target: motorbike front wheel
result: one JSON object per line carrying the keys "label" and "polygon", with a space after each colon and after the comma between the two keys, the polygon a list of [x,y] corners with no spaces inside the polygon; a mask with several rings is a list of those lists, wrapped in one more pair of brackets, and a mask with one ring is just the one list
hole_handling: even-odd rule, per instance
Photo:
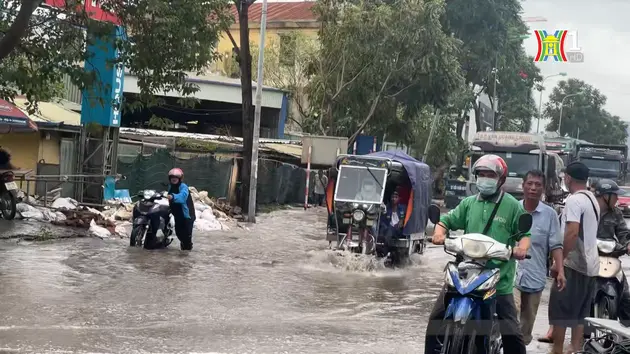
{"label": "motorbike front wheel", "polygon": [[142,245],[142,243],[147,231],[147,228],[143,225],[138,225],[134,227],[133,228],[130,237],[130,246],[134,246],[138,245],[138,246]]}
{"label": "motorbike front wheel", "polygon": [[473,329],[469,335],[466,334],[464,325],[456,323],[450,323],[447,328],[441,353],[444,354],[476,354],[475,333]]}
{"label": "motorbike front wheel", "polygon": [[0,197],[2,200],[2,217],[6,220],[11,220],[15,218],[17,210],[16,204],[17,204],[16,198],[14,194],[9,191],[4,191]]}
{"label": "motorbike front wheel", "polygon": [[606,295],[602,295],[596,299],[594,310],[594,314],[596,318],[609,319],[617,320],[617,301],[616,297],[611,297]]}

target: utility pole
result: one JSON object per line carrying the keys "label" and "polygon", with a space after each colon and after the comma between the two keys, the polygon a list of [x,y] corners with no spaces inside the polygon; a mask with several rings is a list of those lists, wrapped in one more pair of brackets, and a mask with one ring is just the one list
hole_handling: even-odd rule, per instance
{"label": "utility pole", "polygon": [[267,0],[263,0],[260,30],[259,56],[257,66],[257,83],[255,99],[255,109],[253,129],[252,157],[251,162],[248,213],[248,222],[255,223],[257,184],[258,164],[260,129],[263,80],[263,69],[267,11]]}
{"label": "utility pole", "polygon": [[439,120],[440,111],[438,108],[435,113],[435,115],[433,119],[429,136],[427,140],[427,141],[422,159],[422,162],[426,162],[428,152],[429,152],[430,147],[433,136],[434,135],[438,120]]}
{"label": "utility pole", "polygon": [[494,79],[493,98],[493,124],[492,129],[496,131],[497,125],[496,116],[497,118],[498,108],[497,88],[498,78],[498,60],[499,56],[498,51],[495,57]]}
{"label": "utility pole", "polygon": [[572,94],[567,95],[561,100],[559,117],[558,128],[558,133],[562,138],[561,131],[562,117],[564,105],[564,103],[567,98],[574,97],[579,95],[583,95],[585,93],[584,91],[580,91],[580,92]]}
{"label": "utility pole", "polygon": [[540,88],[539,107],[538,112],[537,129],[536,133],[539,134],[540,132],[540,121],[542,117],[542,102],[544,86],[544,83],[547,79],[558,76],[567,76],[567,72],[560,72],[560,73],[544,77],[540,84]]}

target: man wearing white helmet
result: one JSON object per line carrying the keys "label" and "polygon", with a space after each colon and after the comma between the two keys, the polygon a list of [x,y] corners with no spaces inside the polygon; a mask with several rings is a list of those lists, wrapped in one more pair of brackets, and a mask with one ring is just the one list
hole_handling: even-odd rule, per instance
{"label": "man wearing white helmet", "polygon": [[181,250],[192,250],[192,234],[195,218],[195,214],[194,203],[190,194],[187,184],[183,183],[184,172],[178,168],[174,168],[169,171],[169,183],[168,197],[170,204],[171,211],[175,221],[175,233],[180,242]]}
{"label": "man wearing white helmet", "polygon": [[[500,322],[500,329],[505,353],[514,354],[525,354],[526,350],[517,315],[513,294],[516,265],[515,259],[524,259],[530,246],[529,233],[516,240],[511,236],[519,234],[518,221],[521,215],[525,213],[523,206],[512,196],[502,191],[501,187],[505,182],[508,174],[507,165],[501,157],[494,155],[484,155],[478,159],[472,167],[472,171],[476,178],[476,186],[480,193],[466,198],[454,209],[442,217],[435,228],[432,240],[434,244],[440,245],[444,243],[447,230],[463,230],[467,233],[480,233],[493,238],[500,242],[513,247],[513,259],[507,262],[489,260],[487,267],[500,268],[500,277],[496,287],[496,313]],[[451,294],[444,288],[438,298],[429,319],[425,343],[425,354],[434,353],[439,349],[439,337],[442,333],[445,310]],[[488,348],[483,348],[477,352],[488,352]]]}

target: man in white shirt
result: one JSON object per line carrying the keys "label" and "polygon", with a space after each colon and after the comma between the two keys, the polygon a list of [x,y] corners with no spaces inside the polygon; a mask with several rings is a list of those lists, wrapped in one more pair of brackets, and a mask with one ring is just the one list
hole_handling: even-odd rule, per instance
{"label": "man in white shirt", "polygon": [[355,195],[355,200],[360,201],[365,201],[375,203],[381,203],[381,188],[377,187],[375,179],[370,176],[365,178],[362,182],[362,186],[360,191]]}
{"label": "man in white shirt", "polygon": [[592,294],[599,271],[599,258],[597,248],[597,233],[600,214],[599,205],[594,195],[586,189],[586,185],[589,175],[589,168],[580,162],[575,162],[568,165],[565,169],[565,183],[572,194],[566,199],[561,221],[561,231],[564,236],[563,251],[564,265],[554,264],[552,268],[552,274],[556,276],[563,273],[566,279],[566,287],[561,290],[555,283],[552,287],[549,303],[549,320],[553,328],[553,354],[562,354],[565,334],[567,326],[571,328],[571,341],[572,351],[580,351],[583,343],[584,327],[584,318],[590,314],[592,299]]}

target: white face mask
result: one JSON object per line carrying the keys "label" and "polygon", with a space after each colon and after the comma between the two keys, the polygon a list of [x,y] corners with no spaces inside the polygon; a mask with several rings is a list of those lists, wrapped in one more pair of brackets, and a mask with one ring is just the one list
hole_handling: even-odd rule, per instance
{"label": "white face mask", "polygon": [[498,180],[496,179],[484,177],[477,177],[477,179],[476,184],[480,194],[486,196],[492,195],[492,194],[496,193],[498,184]]}

